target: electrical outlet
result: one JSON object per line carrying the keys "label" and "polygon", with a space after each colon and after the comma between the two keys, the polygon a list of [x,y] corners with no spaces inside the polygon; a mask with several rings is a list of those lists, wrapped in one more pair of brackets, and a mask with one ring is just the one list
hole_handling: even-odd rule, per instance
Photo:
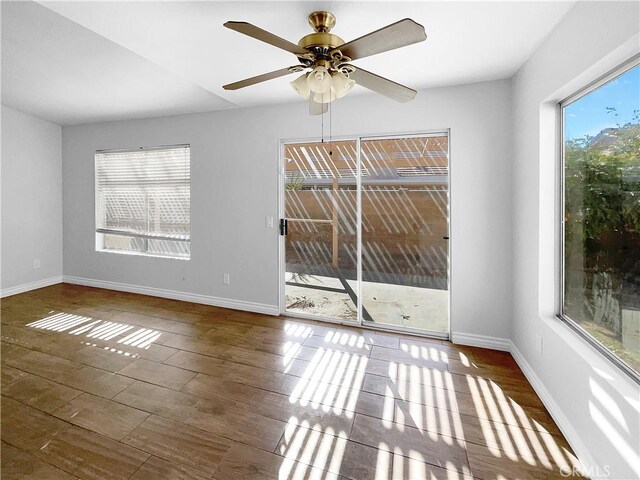
{"label": "electrical outlet", "polygon": [[274,226],[274,218],[271,216],[266,216],[265,219],[265,227],[268,228],[273,228]]}
{"label": "electrical outlet", "polygon": [[230,284],[230,274],[228,273],[223,273],[223,284]]}
{"label": "electrical outlet", "polygon": [[34,259],[32,263],[33,269],[39,269],[41,267],[41,263],[39,259]]}
{"label": "electrical outlet", "polygon": [[539,355],[542,357],[543,353],[543,343],[542,338],[540,334],[536,334],[536,349]]}

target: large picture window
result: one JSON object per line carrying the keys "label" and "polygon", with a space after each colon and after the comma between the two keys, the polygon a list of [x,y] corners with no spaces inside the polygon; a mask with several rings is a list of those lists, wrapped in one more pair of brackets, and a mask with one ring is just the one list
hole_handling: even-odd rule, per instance
{"label": "large picture window", "polygon": [[561,317],[638,381],[640,370],[640,100],[640,67],[637,60],[561,104],[563,128],[563,276]]}
{"label": "large picture window", "polygon": [[190,258],[190,148],[187,144],[179,146],[144,148],[134,150],[98,151],[95,156],[96,176],[96,245],[98,250],[181,258]]}

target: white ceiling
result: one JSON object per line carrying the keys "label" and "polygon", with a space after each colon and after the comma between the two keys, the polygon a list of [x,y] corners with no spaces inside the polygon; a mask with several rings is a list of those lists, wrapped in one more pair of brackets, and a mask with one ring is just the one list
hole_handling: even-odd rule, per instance
{"label": "white ceiling", "polygon": [[309,1],[269,2],[167,2],[157,1],[135,2],[42,2],[38,4],[31,2],[2,2],[2,103],[64,125],[116,119],[144,117],[297,101],[288,84],[295,76],[274,80],[233,92],[221,89],[224,84],[298,63],[293,55],[222,27],[226,20],[247,21],[294,42],[311,31],[305,18],[312,10],[327,9],[337,16],[337,24],[332,31],[347,41],[408,16],[425,26],[429,38],[425,42],[354,62],[366,69],[417,89],[492,80],[511,77],[572,7],[576,1],[426,2],[313,2]]}

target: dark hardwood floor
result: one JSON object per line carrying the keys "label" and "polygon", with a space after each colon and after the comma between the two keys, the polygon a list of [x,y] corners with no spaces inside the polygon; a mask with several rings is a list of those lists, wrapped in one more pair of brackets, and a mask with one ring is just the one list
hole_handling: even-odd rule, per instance
{"label": "dark hardwood floor", "polygon": [[580,463],[509,353],[459,346],[447,342],[250,313],[112,291],[62,284],[2,299],[1,307],[2,361],[2,479],[243,479],[410,479],[557,479]]}

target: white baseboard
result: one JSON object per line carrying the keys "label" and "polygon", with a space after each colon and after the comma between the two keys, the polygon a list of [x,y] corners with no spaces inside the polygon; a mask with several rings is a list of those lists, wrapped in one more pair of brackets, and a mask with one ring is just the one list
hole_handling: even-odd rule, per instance
{"label": "white baseboard", "polygon": [[51,277],[33,282],[12,287],[0,290],[0,298],[4,298],[10,296],[49,286],[63,282],[63,276],[57,276]]}
{"label": "white baseboard", "polygon": [[66,283],[120,291],[164,298],[208,305],[219,307],[265,314],[279,316],[279,306],[216,297],[198,294],[156,288],[136,285],[71,276],[64,275],[61,280]]}
{"label": "white baseboard", "polygon": [[511,341],[508,339],[497,337],[486,336],[474,334],[451,332],[451,339],[452,343],[496,350],[505,351],[511,351]]}
{"label": "white baseboard", "polygon": [[566,439],[587,472],[598,472],[598,465],[580,437],[576,432],[553,397],[548,391],[533,369],[512,341],[510,351],[514,359],[541,400],[556,424]]}

